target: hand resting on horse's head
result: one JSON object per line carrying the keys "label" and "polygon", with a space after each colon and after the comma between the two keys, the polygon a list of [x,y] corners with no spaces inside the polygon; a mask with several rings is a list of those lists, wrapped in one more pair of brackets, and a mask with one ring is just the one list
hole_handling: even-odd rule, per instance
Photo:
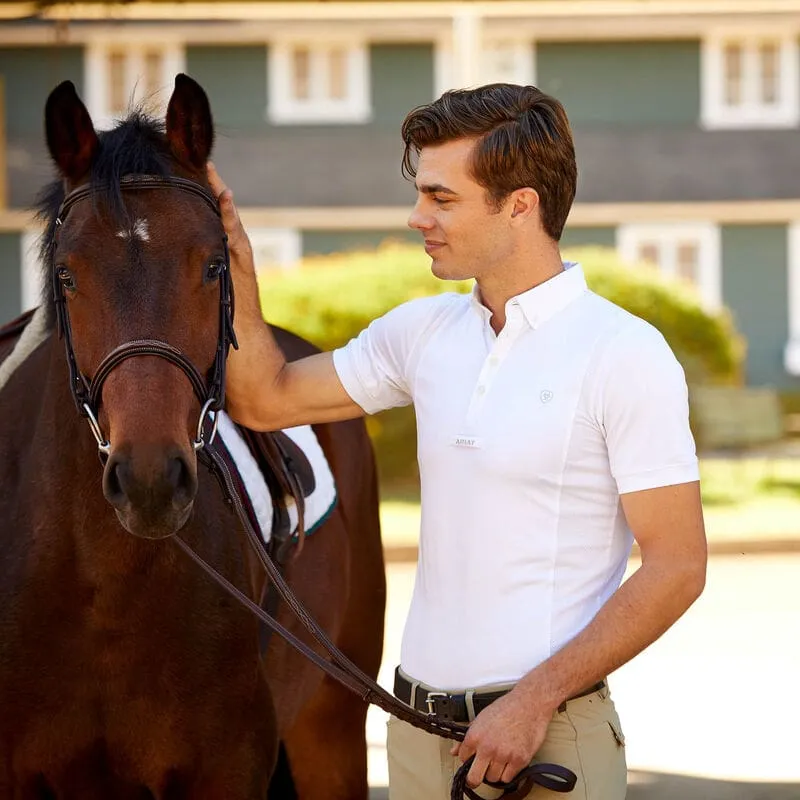
{"label": "hand resting on horse's head", "polygon": [[364,415],[364,411],[351,398],[342,385],[335,368],[332,353],[320,353],[292,362],[287,362],[264,320],[260,303],[252,248],[232,196],[213,164],[209,162],[207,169],[208,182],[219,201],[223,224],[229,243],[232,275],[236,293],[236,311],[235,328],[240,348],[229,353],[227,377],[227,410],[234,420],[254,430],[276,430],[297,425],[345,420]]}

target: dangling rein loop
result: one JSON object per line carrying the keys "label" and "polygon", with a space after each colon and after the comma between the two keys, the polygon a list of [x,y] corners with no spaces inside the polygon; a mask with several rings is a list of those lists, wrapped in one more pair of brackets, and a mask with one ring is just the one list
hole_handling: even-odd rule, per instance
{"label": "dangling rein loop", "polygon": [[[220,586],[325,673],[365,701],[374,704],[408,724],[444,738],[460,741],[466,736],[467,726],[454,723],[417,711],[387,692],[340,651],[294,595],[283,576],[266,550],[259,535],[252,526],[227,466],[213,447],[207,447],[199,453],[202,462],[218,480],[241,524],[248,540],[279,596],[329,657],[330,662],[282,626],[196,553],[188,543],[179,536],[172,537],[172,541],[191,558]],[[511,791],[518,791],[517,782],[534,783],[561,793],[571,792],[577,781],[576,774],[561,766],[552,764],[537,764],[522,771],[511,785]],[[452,796],[456,800],[462,800],[465,794],[472,800],[479,797],[466,786],[466,775],[472,762],[468,761],[457,773]],[[505,788],[499,784],[494,788]]]}
{"label": "dangling rein loop", "polygon": [[[497,782],[485,780],[485,784],[493,788],[503,790],[503,797],[509,800],[523,800],[535,784],[556,793],[571,793],[577,782],[577,775],[567,768],[559,765],[542,763],[532,765],[524,769],[509,783]],[[474,761],[475,756],[471,756],[457,771],[451,787],[451,800],[461,800],[465,797],[471,800],[483,800],[476,792],[467,785],[467,775]]]}

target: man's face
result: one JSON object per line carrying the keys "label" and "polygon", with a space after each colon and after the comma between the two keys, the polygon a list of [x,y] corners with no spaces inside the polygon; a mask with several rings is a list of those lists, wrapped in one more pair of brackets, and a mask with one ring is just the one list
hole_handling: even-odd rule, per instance
{"label": "man's face", "polygon": [[476,182],[468,171],[475,139],[460,139],[443,144],[423,148],[420,154],[416,178],[417,200],[408,221],[409,227],[420,231],[424,238],[426,251],[432,258],[432,272],[439,278],[448,280],[479,279],[494,272],[512,248],[504,205],[500,212],[489,202],[486,190]]}

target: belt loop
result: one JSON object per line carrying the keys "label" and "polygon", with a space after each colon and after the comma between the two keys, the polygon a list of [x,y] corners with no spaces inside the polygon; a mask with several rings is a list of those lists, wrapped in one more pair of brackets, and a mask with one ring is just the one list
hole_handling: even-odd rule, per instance
{"label": "belt loop", "polygon": [[475,711],[473,699],[474,693],[475,693],[473,689],[468,689],[465,694],[465,703],[469,722],[473,722],[477,715]]}
{"label": "belt loop", "polygon": [[417,690],[419,686],[419,682],[415,681],[411,681],[410,695],[409,704],[412,708],[416,708],[416,696]]}

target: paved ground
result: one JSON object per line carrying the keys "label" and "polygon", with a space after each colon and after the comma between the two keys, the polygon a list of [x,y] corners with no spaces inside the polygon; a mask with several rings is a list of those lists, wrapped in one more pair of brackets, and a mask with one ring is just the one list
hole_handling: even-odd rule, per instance
{"label": "paved ground", "polygon": [[[717,556],[711,559],[707,589],[693,609],[655,645],[612,676],[611,685],[628,741],[630,800],[800,800],[800,691],[800,553],[774,555]],[[413,583],[413,563],[389,564],[389,606],[387,610],[387,639],[380,682],[390,688],[391,673],[398,656],[400,634]],[[371,800],[387,800],[384,740],[385,715],[372,708],[369,718]]]}

